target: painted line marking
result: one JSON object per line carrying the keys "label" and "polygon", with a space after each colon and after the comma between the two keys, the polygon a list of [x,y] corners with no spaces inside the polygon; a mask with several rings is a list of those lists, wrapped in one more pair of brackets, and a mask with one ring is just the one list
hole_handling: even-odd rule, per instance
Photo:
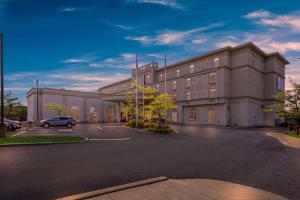
{"label": "painted line marking", "polygon": [[65,132],[72,132],[74,130],[70,129],[58,129],[58,131]]}
{"label": "painted line marking", "polygon": [[99,130],[103,130],[103,127],[102,129],[99,125],[97,128]]}
{"label": "painted line marking", "polygon": [[17,136],[26,132],[27,131],[24,131],[20,132],[11,136],[12,137],[13,137]]}
{"label": "painted line marking", "polygon": [[88,139],[91,141],[119,141],[130,140],[133,138],[105,138],[101,139]]}

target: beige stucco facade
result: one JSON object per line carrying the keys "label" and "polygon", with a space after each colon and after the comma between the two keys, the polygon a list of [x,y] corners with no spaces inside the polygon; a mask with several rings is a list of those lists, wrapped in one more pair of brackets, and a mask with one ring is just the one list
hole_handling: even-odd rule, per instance
{"label": "beige stucco facade", "polygon": [[[37,109],[37,92],[36,88],[32,88],[27,94],[28,114],[28,121],[34,121],[44,119],[49,119],[55,115],[52,111],[45,108],[45,105],[49,103],[55,103],[63,105],[68,109],[68,113],[78,122],[98,122],[102,121],[109,122],[117,122],[120,120],[118,115],[119,111],[119,104],[115,102],[107,101],[103,101],[98,93],[83,92],[61,89],[43,88],[39,89],[38,94],[39,94],[38,103],[39,108]],[[37,110],[38,110],[39,115],[37,118]]]}
{"label": "beige stucco facade", "polygon": [[[268,54],[263,51],[252,43],[247,43],[236,47],[226,47],[218,50],[169,65],[165,68],[159,67],[157,63],[150,63],[144,66],[139,67],[137,73],[137,82],[142,85],[154,87],[157,91],[161,93],[165,92],[165,81],[166,83],[166,92],[174,94],[177,106],[177,109],[168,113],[169,121],[184,124],[197,124],[195,125],[207,124],[227,126],[244,126],[248,127],[257,126],[274,126],[277,116],[273,113],[263,111],[277,101],[273,97],[280,91],[284,90],[285,70],[285,66],[289,63],[281,54],[277,53]],[[66,105],[71,112],[72,105],[78,107],[80,111],[80,116],[78,121],[91,121],[90,108],[94,107],[96,111],[96,121],[120,121],[122,117],[120,109],[125,100],[124,93],[131,89],[131,83],[136,81],[136,71],[134,68],[131,75],[128,79],[99,88],[98,93],[92,93],[46,88],[40,90],[40,100],[39,104],[40,108],[40,114],[39,119],[51,117],[51,113],[43,108],[43,105],[49,102],[54,102]],[[27,93],[28,105],[28,120],[36,120],[36,89],[32,89]],[[166,72],[166,82],[165,79],[165,70]],[[110,114],[108,118],[108,111]]]}
{"label": "beige stucco facade", "polygon": [[[167,66],[166,71],[166,92],[175,95],[177,110],[172,112],[168,113],[169,120],[179,123],[188,124],[208,124],[228,126],[273,126],[277,117],[274,113],[265,113],[264,109],[276,102],[273,96],[280,91],[284,90],[285,66],[288,62],[281,54],[277,53],[268,54],[252,43],[248,43],[235,47],[226,47],[221,49]],[[138,73],[137,82],[142,85],[154,87],[160,92],[165,92],[165,68],[159,68],[157,63],[152,63],[138,68]],[[130,83],[135,81],[135,70],[132,70],[132,77],[126,80],[103,87],[99,89],[100,95],[104,95],[106,100],[112,99],[130,89]]]}

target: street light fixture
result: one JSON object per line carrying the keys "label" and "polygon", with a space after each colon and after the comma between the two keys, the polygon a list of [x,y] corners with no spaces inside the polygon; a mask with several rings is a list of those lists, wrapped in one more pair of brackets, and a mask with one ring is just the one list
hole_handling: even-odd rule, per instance
{"label": "street light fixture", "polygon": [[38,98],[39,94],[39,82],[41,81],[38,80],[34,80],[34,81],[36,84],[36,102],[37,100],[36,107],[36,120],[38,123],[39,117],[39,96]]}

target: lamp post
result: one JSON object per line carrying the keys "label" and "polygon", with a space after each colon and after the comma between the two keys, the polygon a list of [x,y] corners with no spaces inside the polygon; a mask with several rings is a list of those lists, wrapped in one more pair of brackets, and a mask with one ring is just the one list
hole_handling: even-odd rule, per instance
{"label": "lamp post", "polygon": [[37,100],[36,107],[36,120],[38,123],[39,117],[39,82],[41,81],[37,80],[34,80],[34,81],[36,84],[36,102]]}
{"label": "lamp post", "polygon": [[0,137],[6,137],[6,127],[4,123],[4,76],[4,63],[3,58],[4,60],[3,51],[3,33],[0,33],[0,57],[1,77],[1,122],[0,127],[1,125],[0,133]]}

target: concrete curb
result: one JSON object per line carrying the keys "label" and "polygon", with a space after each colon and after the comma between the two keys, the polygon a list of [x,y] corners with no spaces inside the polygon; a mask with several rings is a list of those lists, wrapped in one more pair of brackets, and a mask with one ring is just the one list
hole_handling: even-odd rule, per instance
{"label": "concrete curb", "polygon": [[300,139],[287,135],[283,133],[277,132],[269,132],[267,133],[266,134],[266,135],[272,137],[276,139],[280,142],[285,145],[293,148],[298,148],[299,150],[300,146]]}
{"label": "concrete curb", "polygon": [[63,142],[47,142],[31,143],[20,143],[4,144],[0,144],[0,148],[3,147],[18,146],[26,146],[41,145],[50,145],[54,144],[52,145],[57,144],[69,144],[80,143],[89,141],[90,140],[86,137],[82,136],[84,139],[83,141],[79,141]]}
{"label": "concrete curb", "polygon": [[81,200],[86,199],[111,193],[123,190],[141,186],[147,185],[151,184],[168,180],[168,178],[163,176],[161,177],[153,178],[135,182],[117,186],[112,187],[98,190],[84,193],[79,194],[61,198],[57,199],[58,200]]}

